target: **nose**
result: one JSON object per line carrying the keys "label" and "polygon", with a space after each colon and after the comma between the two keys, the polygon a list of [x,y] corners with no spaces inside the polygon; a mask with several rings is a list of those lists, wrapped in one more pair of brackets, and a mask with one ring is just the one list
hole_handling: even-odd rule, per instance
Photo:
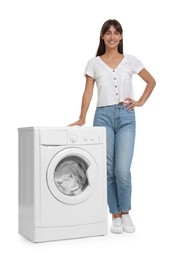
{"label": "nose", "polygon": [[115,35],[111,34],[110,40],[114,40],[114,36]]}
{"label": "nose", "polygon": [[110,36],[111,39],[114,39],[115,38],[115,34],[113,33],[111,33]]}

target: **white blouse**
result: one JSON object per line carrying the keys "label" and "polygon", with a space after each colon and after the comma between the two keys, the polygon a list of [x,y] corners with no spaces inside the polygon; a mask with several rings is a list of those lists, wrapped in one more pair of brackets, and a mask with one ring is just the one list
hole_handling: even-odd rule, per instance
{"label": "white blouse", "polygon": [[132,82],[132,77],[134,73],[138,74],[145,66],[135,57],[131,55],[124,55],[124,57],[118,66],[114,69],[110,68],[99,56],[93,58],[88,61],[85,71],[85,75],[87,75],[95,79],[98,90],[98,96],[97,107],[112,105],[117,104],[124,101],[124,98],[128,97],[133,98],[134,94]]}

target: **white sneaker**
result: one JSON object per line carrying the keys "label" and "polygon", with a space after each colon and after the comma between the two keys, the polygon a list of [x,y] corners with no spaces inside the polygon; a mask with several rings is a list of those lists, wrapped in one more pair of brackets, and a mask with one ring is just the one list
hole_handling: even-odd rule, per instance
{"label": "white sneaker", "polygon": [[135,231],[135,227],[133,223],[129,214],[122,214],[121,219],[122,219],[123,227],[124,232],[129,233],[134,233]]}
{"label": "white sneaker", "polygon": [[123,225],[122,221],[120,217],[116,218],[112,218],[112,223],[110,231],[113,233],[119,234],[123,233]]}

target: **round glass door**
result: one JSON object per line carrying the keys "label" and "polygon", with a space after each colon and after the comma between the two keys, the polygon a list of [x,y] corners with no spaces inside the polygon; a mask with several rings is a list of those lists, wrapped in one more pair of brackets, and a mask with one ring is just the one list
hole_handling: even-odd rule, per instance
{"label": "round glass door", "polygon": [[82,202],[86,200],[90,196],[91,196],[94,191],[97,184],[99,174],[98,173],[98,168],[96,163],[93,157],[86,151],[80,148],[67,148],[62,150],[55,155],[50,162],[48,166],[47,173],[47,182],[49,189],[54,197],[58,200],[64,203],[69,204],[77,204]]}

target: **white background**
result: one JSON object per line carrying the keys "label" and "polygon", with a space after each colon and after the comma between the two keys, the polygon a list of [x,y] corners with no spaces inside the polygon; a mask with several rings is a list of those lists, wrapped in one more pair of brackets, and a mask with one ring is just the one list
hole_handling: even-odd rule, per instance
{"label": "white background", "polygon": [[[169,232],[168,221],[169,212],[168,205],[169,194],[167,177],[168,173],[168,134],[169,130],[167,125],[168,113],[168,65],[167,61],[169,52],[168,28],[169,21],[166,0],[157,1],[113,0],[96,1],[88,0],[64,0],[60,1],[44,0],[1,0],[0,5],[0,117],[1,124],[0,147],[1,176],[0,187],[1,211],[0,215],[1,221],[0,235],[1,239],[1,259],[7,259],[15,257],[19,260],[24,259],[97,259],[97,257],[125,259],[166,259],[169,255],[167,247],[168,243],[165,236]],[[138,57],[155,78],[157,82],[154,92],[144,107],[136,109],[137,119],[137,136],[135,152],[132,168],[133,182],[133,208],[131,212],[137,231],[133,234],[114,235],[109,233],[107,236],[37,244],[31,243],[17,234],[18,194],[18,149],[17,128],[25,126],[64,126],[77,120],[80,112],[81,98],[84,89],[85,79],[83,75],[87,61],[95,55],[99,40],[100,29],[104,21],[115,18],[121,22],[124,32],[124,52]],[[96,103],[97,94],[95,90],[93,99],[88,113],[86,125],[91,127]],[[134,81],[136,99],[140,96],[145,86],[144,82],[135,76]]]}

